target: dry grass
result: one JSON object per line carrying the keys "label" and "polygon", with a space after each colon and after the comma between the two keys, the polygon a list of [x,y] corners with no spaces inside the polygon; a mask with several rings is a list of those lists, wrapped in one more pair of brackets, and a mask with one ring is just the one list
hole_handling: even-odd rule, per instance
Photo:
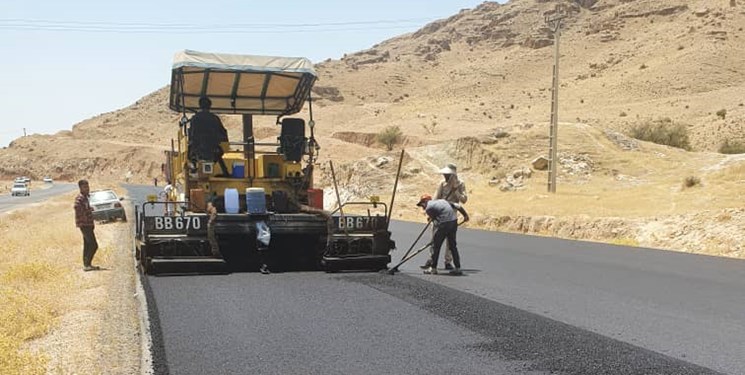
{"label": "dry grass", "polygon": [[719,148],[718,152],[725,154],[741,154],[745,153],[745,145],[742,141],[726,139]]}
{"label": "dry grass", "polygon": [[[611,143],[595,128],[573,124],[564,124],[561,129],[560,150],[580,150],[590,156],[594,162],[593,171],[586,177],[560,172],[555,195],[547,193],[547,172],[536,172],[526,182],[525,189],[514,192],[504,193],[489,185],[487,180],[473,175],[463,174],[472,193],[467,206],[470,210],[488,215],[575,216],[638,218],[666,214],[679,214],[715,208],[740,207],[740,198],[734,192],[741,188],[734,180],[740,178],[745,165],[736,164],[725,170],[707,172],[720,179],[720,183],[704,185],[694,191],[680,189],[682,178],[693,175],[709,178],[701,170],[726,158],[721,155],[692,153],[674,148],[644,143],[641,151],[623,151]],[[531,158],[546,152],[543,138],[535,141],[545,130],[539,129],[527,133],[522,137],[529,141],[508,146],[514,149],[520,149],[525,158],[503,158],[514,163],[509,168],[529,167]],[[505,150],[494,148],[495,152],[505,156]]]}
{"label": "dry grass", "polygon": [[0,245],[0,250],[4,255],[0,265],[0,279],[2,283],[0,290],[0,315],[4,317],[0,324],[0,374],[14,374],[44,373],[48,359],[45,353],[29,351],[28,342],[46,335],[56,324],[56,320],[64,309],[65,296],[74,288],[74,261],[68,256],[78,244],[71,218],[70,202],[72,198],[67,196],[65,202],[58,200],[36,208],[14,212],[0,217],[0,229],[4,240]]}
{"label": "dry grass", "polygon": [[[536,171],[521,190],[505,193],[488,183],[491,176],[503,177],[498,170],[481,172],[477,161],[469,165],[467,159],[456,160],[463,171],[460,175],[467,183],[470,199],[465,206],[473,220],[467,226],[493,230],[525,232],[571,238],[602,241],[621,245],[681,249],[707,254],[740,257],[744,255],[736,244],[706,242],[699,238],[705,235],[711,220],[727,224],[727,230],[735,230],[742,216],[725,210],[742,207],[742,190],[745,184],[745,155],[724,155],[713,153],[688,152],[675,148],[640,141],[637,151],[624,151],[595,127],[581,124],[560,124],[560,152],[582,153],[592,159],[592,171],[588,174],[571,174],[564,170],[559,173],[557,194],[547,193],[547,171]],[[524,132],[514,131],[508,140],[481,146],[499,156],[499,169],[507,172],[529,166],[533,157],[546,153],[545,129],[536,128]],[[436,184],[438,175],[425,164],[424,171],[431,170],[427,179],[405,179],[405,190],[398,195],[394,218],[422,221],[424,216],[412,208],[412,193],[429,192]],[[664,219],[666,236],[652,239],[639,234],[645,224]],[[406,149],[416,157],[426,157],[437,166],[453,156]],[[701,230],[699,235],[682,236],[673,229],[684,225]],[[694,176],[701,182],[694,188],[682,188],[681,183],[687,176]],[[716,235],[724,238],[737,237],[721,233]],[[691,220],[690,214],[702,213]]]}
{"label": "dry grass", "polygon": [[622,246],[633,247],[637,247],[640,245],[638,241],[634,238],[622,237],[623,238],[618,238],[610,241],[610,244]]}
{"label": "dry grass", "polygon": [[[89,295],[91,290],[100,290],[112,276],[101,272],[82,273],[82,252],[79,231],[75,228],[72,207],[74,193],[70,193],[39,205],[0,216],[0,232],[3,240],[0,244],[0,253],[4,254],[0,262],[0,323],[0,374],[87,373],[99,373],[106,372],[96,364],[91,365],[97,358],[87,358],[83,355],[66,355],[82,348],[98,353],[102,352],[98,338],[102,328],[95,325],[102,323],[96,318],[96,311],[107,309],[109,296],[103,294],[94,298],[80,298]],[[96,227],[100,246],[93,263],[106,267],[112,264],[113,247],[106,238],[110,231],[122,228],[115,224],[107,228]],[[88,317],[70,325],[71,318],[82,314]],[[60,331],[75,331],[62,340],[58,338]]]}

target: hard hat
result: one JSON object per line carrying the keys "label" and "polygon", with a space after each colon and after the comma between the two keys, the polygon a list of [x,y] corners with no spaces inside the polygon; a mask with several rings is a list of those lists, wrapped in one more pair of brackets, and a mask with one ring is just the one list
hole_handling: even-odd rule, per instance
{"label": "hard hat", "polygon": [[424,204],[429,201],[432,200],[432,196],[428,194],[423,194],[420,198],[419,203],[418,201],[417,206],[424,207]]}

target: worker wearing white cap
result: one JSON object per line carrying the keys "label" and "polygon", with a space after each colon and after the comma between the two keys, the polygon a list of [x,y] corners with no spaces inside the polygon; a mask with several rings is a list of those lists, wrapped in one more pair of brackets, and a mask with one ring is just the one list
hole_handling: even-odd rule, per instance
{"label": "worker wearing white cap", "polygon": [[[452,203],[461,204],[466,203],[468,198],[466,191],[465,183],[458,178],[456,165],[452,163],[448,163],[445,167],[439,170],[439,173],[443,175],[444,179],[439,185],[432,199],[444,199]],[[449,270],[453,270],[453,257],[452,252],[446,242],[445,263],[445,268]],[[421,268],[427,268],[431,266],[430,261]],[[433,252],[431,248],[429,252]]]}

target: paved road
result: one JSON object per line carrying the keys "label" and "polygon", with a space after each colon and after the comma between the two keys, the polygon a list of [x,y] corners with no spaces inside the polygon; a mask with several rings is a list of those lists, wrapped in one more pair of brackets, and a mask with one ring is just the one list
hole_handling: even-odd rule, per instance
{"label": "paved road", "polygon": [[[477,295],[609,337],[730,374],[745,374],[745,261],[665,251],[474,230],[462,230],[458,233],[463,262],[468,278],[435,278],[439,284]],[[422,228],[421,224],[395,223],[394,228],[400,250],[397,261]],[[418,275],[417,265],[424,263],[425,257],[421,255],[401,268],[406,272]]]}
{"label": "paved road", "polygon": [[2,213],[17,209],[32,203],[37,203],[48,199],[54,196],[74,190],[77,188],[76,184],[64,183],[55,183],[50,187],[45,186],[41,188],[32,190],[30,196],[19,196],[15,197],[10,195],[10,193],[0,195],[0,213]]}
{"label": "paved road", "polygon": [[[745,262],[663,252],[468,230],[459,232],[466,277],[422,276],[416,266],[424,260],[423,255],[403,267],[400,275],[360,273],[291,273],[264,275],[249,273],[220,276],[149,277],[145,279],[151,317],[157,373],[186,374],[214,373],[219,374],[257,373],[262,374],[453,374],[535,374],[554,373],[577,374],[670,374],[745,373],[742,361],[743,345],[743,292]],[[419,231],[422,225],[397,222],[393,228],[400,250],[394,254],[397,260]]]}

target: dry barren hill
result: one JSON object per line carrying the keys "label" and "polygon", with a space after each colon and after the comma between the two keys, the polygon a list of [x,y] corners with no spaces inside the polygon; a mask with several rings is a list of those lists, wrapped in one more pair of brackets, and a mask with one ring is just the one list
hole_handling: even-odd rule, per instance
{"label": "dry barren hill", "polygon": [[[317,100],[314,113],[322,149],[321,170],[325,172],[328,159],[338,163],[343,199],[390,193],[398,153],[385,151],[375,138],[387,126],[399,126],[403,133],[406,157],[399,201],[406,202],[432,188],[439,177],[433,172],[445,162],[457,162],[473,198],[469,203],[479,226],[592,239],[614,239],[623,243],[682,248],[743,257],[744,238],[739,233],[745,213],[740,210],[745,166],[743,158],[715,153],[725,140],[745,140],[742,129],[745,118],[745,0],[513,0],[504,5],[488,2],[432,23],[415,32],[387,40],[368,49],[316,64],[320,79],[314,90]],[[93,117],[55,135],[21,137],[0,152],[0,179],[23,175],[74,179],[88,175],[122,182],[129,173],[134,181],[148,181],[158,175],[162,152],[170,145],[180,115],[167,110],[167,86],[123,109]],[[553,41],[544,19],[560,3],[568,13],[561,40],[560,194],[545,194],[546,172],[532,170],[530,162],[547,150]],[[626,136],[632,126],[663,118],[669,126],[683,126],[688,132],[693,152],[637,141]],[[269,138],[275,131],[272,119],[261,119],[256,133]],[[232,135],[238,133],[238,118],[224,118]],[[399,217],[420,218],[403,208]],[[328,174],[320,181],[329,186]]]}

